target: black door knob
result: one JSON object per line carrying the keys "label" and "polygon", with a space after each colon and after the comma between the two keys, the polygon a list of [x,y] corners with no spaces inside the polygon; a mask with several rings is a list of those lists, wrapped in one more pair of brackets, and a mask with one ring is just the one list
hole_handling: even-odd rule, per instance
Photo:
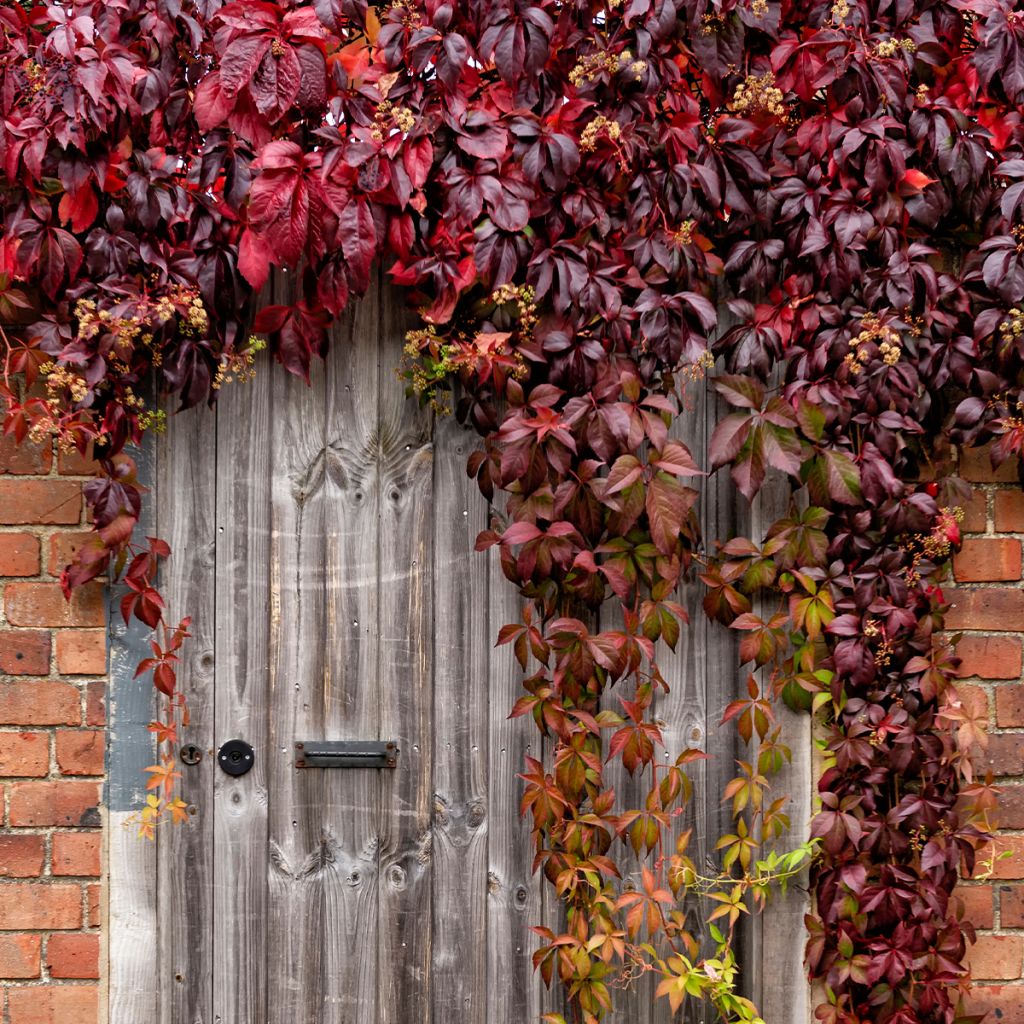
{"label": "black door knob", "polygon": [[234,776],[240,776],[246,774],[254,765],[254,750],[248,743],[238,739],[226,741],[218,751],[218,764],[225,773]]}

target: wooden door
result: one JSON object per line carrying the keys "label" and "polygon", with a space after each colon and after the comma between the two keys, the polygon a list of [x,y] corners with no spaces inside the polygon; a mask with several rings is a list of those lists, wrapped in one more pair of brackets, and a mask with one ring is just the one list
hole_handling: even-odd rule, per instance
{"label": "wooden door", "polygon": [[[492,647],[499,626],[517,617],[517,596],[492,559],[472,549],[489,511],[464,467],[476,439],[448,418],[432,421],[396,380],[407,317],[400,297],[378,285],[334,330],[328,363],[314,365],[310,387],[265,361],[251,383],[227,385],[216,408],[171,417],[168,433],[140,459],[155,485],[156,530],[175,550],[165,587],[173,612],[194,615],[194,635],[182,676],[194,718],[188,739],[206,753],[199,765],[183,767],[182,796],[196,810],[188,826],[161,828],[155,846],[136,841],[120,825],[140,795],[149,699],[129,677],[142,635],[112,626],[113,682],[110,801],[111,1024],[527,1024],[558,1004],[530,968],[531,926],[557,913],[531,871],[531,845],[517,808],[524,755],[539,753],[533,727],[506,717],[520,690],[520,674],[508,649]],[[709,855],[727,819],[717,797],[734,753],[717,724],[737,682],[731,637],[706,625],[693,592],[686,595],[694,619],[673,665],[673,690],[658,706],[670,751],[714,741],[716,757],[700,771],[692,815],[701,855]],[[784,953],[773,947],[773,984],[763,984],[757,935],[748,936],[750,992],[764,1000],[770,1024],[800,1020],[799,896],[775,911]],[[395,740],[400,750],[396,769],[299,769],[295,743],[317,739]],[[655,1004],[649,978],[620,996],[616,1021],[647,1024],[669,1020],[667,1003]],[[703,501],[708,534],[720,536],[736,523],[732,494],[716,482]],[[256,753],[252,771],[234,778],[217,769],[215,751],[230,738],[247,741]],[[702,394],[681,428],[699,458],[705,448],[710,401]],[[807,785],[800,771],[789,786]]]}

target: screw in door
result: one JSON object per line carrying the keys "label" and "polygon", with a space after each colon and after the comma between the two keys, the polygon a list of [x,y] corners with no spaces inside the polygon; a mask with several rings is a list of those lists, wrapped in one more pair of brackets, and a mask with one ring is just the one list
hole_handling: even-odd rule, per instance
{"label": "screw in door", "polygon": [[228,741],[222,745],[218,753],[218,764],[225,773],[234,776],[240,776],[246,774],[254,765],[254,752],[252,747],[244,741],[236,739]]}

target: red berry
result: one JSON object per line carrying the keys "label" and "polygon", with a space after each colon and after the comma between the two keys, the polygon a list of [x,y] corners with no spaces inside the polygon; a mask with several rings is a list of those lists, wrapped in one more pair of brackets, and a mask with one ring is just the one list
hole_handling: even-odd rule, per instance
{"label": "red berry", "polygon": [[926,493],[933,498],[938,496],[939,486],[937,482],[933,481],[927,483],[925,486]]}

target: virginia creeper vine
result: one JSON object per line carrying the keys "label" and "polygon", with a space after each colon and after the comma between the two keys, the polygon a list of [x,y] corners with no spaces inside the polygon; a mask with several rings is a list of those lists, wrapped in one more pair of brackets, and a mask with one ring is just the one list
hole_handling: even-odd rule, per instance
{"label": "virginia creeper vine", "polygon": [[[524,599],[522,620],[501,630],[528,674],[516,709],[554,739],[552,761],[526,765],[523,806],[533,822],[538,866],[566,906],[566,933],[543,932],[536,960],[545,978],[562,980],[574,1021],[600,1020],[624,971],[655,970],[666,998],[709,997],[725,1018],[752,1019],[757,1009],[735,994],[730,934],[739,916],[808,855],[772,852],[786,815],[769,782],[787,753],[772,715],[775,699],[813,707],[825,736],[807,965],[828,996],[816,1015],[826,1024],[952,1024],[966,979],[964,951],[971,934],[950,893],[982,840],[993,791],[973,776],[968,753],[979,726],[955,696],[956,659],[942,638],[942,567],[959,538],[955,508],[966,498],[949,447],[992,439],[999,460],[1024,447],[1021,364],[1024,344],[1024,19],[1007,0],[721,0],[397,0],[374,8],[364,0],[75,0],[27,3],[0,7],[0,317],[8,326],[5,430],[96,452],[104,473],[86,489],[96,535],[63,577],[67,589],[112,571],[130,588],[122,611],[158,629],[148,669],[173,711],[155,730],[166,748],[177,739],[175,658],[189,625],[168,623],[155,578],[167,545],[134,536],[142,496],[127,449],[164,416],[144,399],[150,378],[191,407],[250,371],[263,334],[286,370],[306,377],[332,320],[365,288],[378,258],[424,316],[407,345],[409,388],[442,407],[456,378],[463,396],[454,411],[484,438],[468,468],[501,513],[482,537]],[[740,658],[753,669],[746,695],[725,709],[751,748],[726,792],[737,825],[722,841],[724,878],[702,879],[671,816],[688,799],[690,750],[655,756],[662,737],[649,711],[663,680],[656,656],[687,627],[676,590],[699,575],[707,614],[740,634]],[[700,466],[727,471],[749,500],[771,472],[790,481],[793,506],[759,538],[699,537]],[[670,431],[690,390],[707,378],[728,407],[705,452],[691,453]],[[713,956],[688,931],[682,901],[697,892],[716,904]],[[643,807],[623,807],[606,780],[612,759],[651,781]],[[157,792],[143,823],[179,812],[171,757],[152,769]],[[258,308],[272,265],[296,270],[296,302]],[[624,841],[646,860],[640,890],[622,892],[616,856]],[[622,627],[595,631],[591,612],[616,602]]]}

